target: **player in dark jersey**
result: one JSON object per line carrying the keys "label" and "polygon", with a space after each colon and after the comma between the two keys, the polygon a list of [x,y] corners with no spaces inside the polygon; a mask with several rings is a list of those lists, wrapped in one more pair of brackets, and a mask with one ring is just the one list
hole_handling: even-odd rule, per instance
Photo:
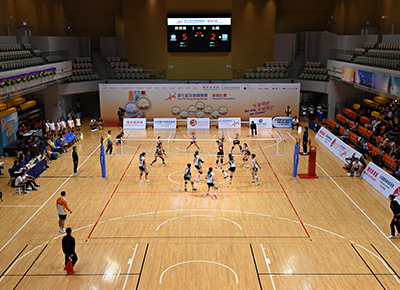
{"label": "player in dark jersey", "polygon": [[238,145],[241,152],[242,152],[242,146],[240,144],[239,135],[240,134],[236,133],[233,141],[233,145],[230,152],[232,153],[236,145]]}
{"label": "player in dark jersey", "polygon": [[192,188],[193,191],[197,191],[198,190],[194,187],[194,183],[191,178],[191,164],[189,163],[188,162],[187,167],[185,170],[184,177],[185,185],[185,189],[183,190],[187,191],[187,185],[188,181],[191,182]]}
{"label": "player in dark jersey", "polygon": [[139,161],[140,179],[140,183],[143,183],[142,178],[143,173],[145,173],[145,182],[147,183],[151,182],[147,179],[148,175],[148,172],[146,168],[145,159],[146,152],[142,152],[139,157]]}
{"label": "player in dark jersey", "polygon": [[192,132],[191,135],[191,140],[189,145],[185,150],[186,153],[187,151],[192,145],[196,146],[199,151],[201,151],[198,145],[196,140],[196,136],[195,132]]}
{"label": "player in dark jersey", "polygon": [[244,155],[242,159],[243,160],[243,164],[241,165],[245,165],[246,163],[246,168],[249,168],[249,163],[248,161],[251,154],[248,146],[247,143],[244,143],[243,150],[243,155]]}
{"label": "player in dark jersey", "polygon": [[155,158],[150,165],[151,168],[153,164],[154,163],[156,162],[158,157],[162,159],[161,160],[164,162],[161,164],[165,165],[165,160],[163,156],[163,150],[162,145],[158,145],[157,147],[156,145],[155,157],[153,158]]}
{"label": "player in dark jersey", "polygon": [[202,171],[201,163],[204,163],[204,161],[200,158],[198,150],[196,150],[194,154],[194,162],[195,168],[196,168],[198,172],[198,176],[194,179],[198,182],[202,180],[201,179],[200,177],[202,173],[203,175],[203,169]]}
{"label": "player in dark jersey", "polygon": [[209,196],[209,192],[211,188],[215,188],[214,197],[217,198],[217,192],[218,188],[215,183],[217,180],[214,179],[213,167],[209,167],[209,169],[206,175],[207,181],[208,190],[207,191],[207,196]]}
{"label": "player in dark jersey", "polygon": [[221,166],[221,171],[222,169],[223,160],[224,154],[224,148],[223,141],[221,139],[216,141],[217,143],[217,154],[216,165],[215,169],[217,170],[218,168],[218,164],[220,160]]}
{"label": "player in dark jersey", "polygon": [[[230,177],[229,182],[229,184],[231,184],[233,177],[234,171],[235,173],[236,167],[235,160],[232,154],[233,153],[229,153],[228,158],[229,156],[229,161],[223,164],[222,165],[222,166],[228,164],[229,162],[229,167],[223,171],[224,175],[224,179]],[[230,174],[228,175],[227,173],[229,170]]]}

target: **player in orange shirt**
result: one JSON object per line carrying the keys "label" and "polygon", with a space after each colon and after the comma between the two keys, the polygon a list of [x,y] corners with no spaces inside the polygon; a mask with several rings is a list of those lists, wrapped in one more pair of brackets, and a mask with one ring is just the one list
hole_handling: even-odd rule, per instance
{"label": "player in orange shirt", "polygon": [[66,217],[67,217],[67,211],[69,211],[71,215],[72,214],[72,210],[68,207],[67,201],[65,197],[66,196],[66,192],[62,190],[61,195],[57,200],[56,205],[59,217],[59,222],[60,230],[59,228],[60,233],[65,233],[65,229],[64,229]]}

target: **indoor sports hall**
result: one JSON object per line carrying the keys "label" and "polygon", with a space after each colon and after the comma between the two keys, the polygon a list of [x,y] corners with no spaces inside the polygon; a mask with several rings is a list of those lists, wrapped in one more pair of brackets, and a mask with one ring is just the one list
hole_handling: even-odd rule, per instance
{"label": "indoor sports hall", "polygon": [[400,48],[399,3],[393,0],[340,1],[284,0],[231,0],[196,2],[177,0],[68,0],[6,0],[0,12],[0,289],[244,289],[248,290],[331,289],[400,289],[400,198]]}

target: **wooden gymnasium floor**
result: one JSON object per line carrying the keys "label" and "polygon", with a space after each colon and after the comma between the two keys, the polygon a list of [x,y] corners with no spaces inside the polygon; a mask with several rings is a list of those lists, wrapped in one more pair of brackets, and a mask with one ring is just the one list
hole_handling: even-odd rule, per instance
{"label": "wooden gymnasium floor", "polygon": [[[183,171],[187,162],[192,162],[193,148],[187,153],[183,151],[189,141],[175,141],[188,137],[187,129],[180,128],[177,132],[163,131],[130,132],[128,138],[141,140],[125,141],[124,156],[120,156],[120,147],[114,148],[116,155],[107,156],[107,178],[101,178],[99,162],[99,140],[108,130],[90,132],[86,126],[82,140],[77,144],[80,157],[79,175],[73,177],[71,151],[52,163],[50,168],[39,178],[40,190],[26,195],[15,194],[7,184],[8,176],[0,178],[4,199],[0,206],[1,235],[0,240],[0,289],[250,289],[400,289],[400,239],[387,240],[391,215],[387,200],[361,179],[347,177],[338,159],[315,141],[311,131],[311,139],[317,147],[318,180],[302,180],[292,177],[293,148],[299,132],[289,130],[262,130],[257,138],[248,137],[248,129],[240,130],[242,143],[246,140],[262,167],[259,173],[260,187],[250,183],[250,171],[243,166],[240,158],[236,158],[237,168],[232,185],[228,185],[221,172],[215,172],[219,183],[218,200],[206,196],[205,179],[197,185],[199,192],[183,191]],[[66,191],[69,204],[73,211],[66,221],[77,241],[78,262],[75,275],[67,277],[63,269],[64,256],[61,251],[61,236],[58,231],[58,219],[55,203],[61,189]],[[151,162],[155,142],[147,139],[153,139],[158,135],[162,136],[167,154],[165,167],[158,161],[149,171],[150,184],[138,184],[138,154],[144,151],[148,152],[147,162]],[[214,141],[220,133],[216,128],[197,133],[205,162],[204,167],[215,166],[216,145]],[[279,138],[278,132],[283,139],[279,144],[279,156],[275,155],[276,146],[266,138]],[[307,157],[300,157],[299,172],[307,172]],[[226,131],[225,153],[230,146],[234,131]],[[8,159],[5,165],[7,169],[13,160]],[[112,128],[114,137],[118,128]]]}

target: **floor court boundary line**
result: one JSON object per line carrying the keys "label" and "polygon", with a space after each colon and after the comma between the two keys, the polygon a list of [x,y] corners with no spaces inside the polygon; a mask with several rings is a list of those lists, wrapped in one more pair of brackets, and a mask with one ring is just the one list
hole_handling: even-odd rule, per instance
{"label": "floor court boundary line", "polygon": [[260,145],[259,146],[261,151],[268,164],[275,176],[279,184],[287,198],[291,206],[299,220],[299,221],[307,235],[310,239],[310,236],[301,219],[295,208],[288,195],[285,189],[279,179],[275,171],[269,161],[265,154]]}
{"label": "floor court boundary line", "polygon": [[0,276],[1,278],[7,271],[14,263],[22,253],[28,246],[28,243],[19,253],[14,259],[7,267],[2,273]]}
{"label": "floor court boundary line", "polygon": [[257,265],[255,258],[253,249],[251,243],[249,244],[250,246],[250,248],[253,260],[255,267],[256,272],[259,284],[261,290],[263,290],[261,281],[260,276]]}
{"label": "floor court boundary line", "polygon": [[[0,249],[0,252],[18,235],[21,230],[25,228],[25,227],[39,212],[58,192],[71,178],[71,177],[75,175],[72,172],[71,175],[57,188],[54,192],[39,208],[36,212],[32,214],[32,215],[18,230]],[[97,150],[100,146],[100,144],[99,144],[86,159],[82,162],[78,168],[79,169]]]}
{"label": "floor court boundary line", "polygon": [[182,218],[195,217],[208,217],[222,219],[230,222],[236,225],[241,231],[243,230],[241,226],[237,223],[230,219],[229,219],[222,217],[210,215],[185,215],[187,216],[182,216],[169,219],[165,221],[160,224],[159,225],[156,229],[156,231],[158,231],[160,227],[169,222],[172,221]]}
{"label": "floor court boundary line", "polygon": [[[92,234],[100,220],[107,207],[119,186],[126,173],[134,159],[136,155],[139,150],[141,145],[140,144],[136,151],[134,156],[131,159],[128,165],[120,179],[112,194],[111,195],[97,220],[94,226],[90,232],[87,238],[88,239],[90,238]],[[86,242],[88,241],[87,239]]]}
{"label": "floor court boundary line", "polygon": [[136,286],[136,290],[138,289],[141,277],[143,271],[144,265],[148,250],[149,246],[149,242],[146,247],[142,263],[140,271],[138,278],[138,280]]}
{"label": "floor court boundary line", "polygon": [[[138,244],[135,245],[137,246],[135,246],[133,254],[131,259],[128,260],[129,267],[128,270],[127,274],[128,272],[129,274],[134,260],[135,256],[138,246]],[[124,282],[122,290],[124,290],[126,286],[129,275],[127,275]]]}
{"label": "floor court boundary line", "polygon": [[262,252],[263,252],[264,259],[267,267],[268,269],[269,274],[272,285],[274,290],[276,290],[275,284],[273,279],[273,275],[272,274],[269,266],[270,262],[269,258],[268,260],[265,253],[265,247],[264,249],[263,244],[260,244]]}
{"label": "floor court boundary line", "polygon": [[[353,204],[374,226],[396,250],[400,253],[400,249],[389,239],[387,237],[384,233],[372,219],[366,214],[350,196],[341,188],[338,184],[324,169],[317,161],[316,163],[317,165],[326,175],[339,189]],[[295,141],[297,140],[290,134],[292,133],[287,132],[291,138]],[[301,144],[300,147],[302,147]]]}

